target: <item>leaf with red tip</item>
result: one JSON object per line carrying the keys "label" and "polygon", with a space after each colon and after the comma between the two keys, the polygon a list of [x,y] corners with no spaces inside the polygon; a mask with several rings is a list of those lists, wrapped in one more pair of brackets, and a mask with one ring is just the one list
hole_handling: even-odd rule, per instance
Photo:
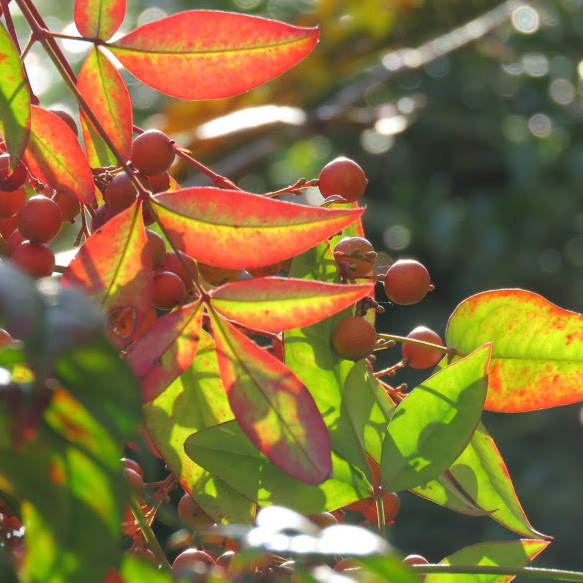
{"label": "leaf with red tip", "polygon": [[74,17],[75,25],[82,36],[93,39],[107,40],[117,31],[125,16],[126,10],[126,0],[75,0]]}
{"label": "leaf with red tip", "polygon": [[199,261],[213,265],[231,268],[258,267],[276,263],[305,251],[358,219],[364,209],[331,210],[311,207],[276,200],[245,192],[208,187],[197,187],[158,195],[151,201],[165,228],[176,245]]}
{"label": "leaf with red tip", "polygon": [[166,387],[190,366],[196,354],[202,323],[203,308],[200,300],[194,303],[189,304],[160,318],[145,331],[131,347],[127,354],[127,360],[141,383],[143,399],[146,403],[157,397]]}
{"label": "leaf with red tip", "polygon": [[30,120],[30,95],[27,80],[19,52],[5,28],[0,24],[0,77],[1,81],[0,86],[0,131],[7,145],[7,149],[11,156],[11,167],[14,168],[21,156],[26,146],[29,134]]}
{"label": "leaf with red tip", "polygon": [[196,355],[192,363],[171,385],[143,408],[148,432],[169,468],[177,477],[180,483],[215,522],[220,523],[224,521],[251,524],[254,516],[254,504],[226,484],[192,461],[185,452],[184,443],[194,433],[234,418],[224,391],[219,371],[214,341],[206,332],[200,330],[200,340]]}
{"label": "leaf with red tip", "polygon": [[153,277],[152,264],[143,222],[141,204],[137,202],[114,217],[85,242],[69,265],[63,276],[62,284],[79,287],[94,301],[101,304],[110,316],[110,320],[133,314],[128,332],[113,338],[119,344],[128,339],[134,331],[138,329],[146,313],[151,306],[153,291]]}
{"label": "leaf with red tip", "polygon": [[[474,566],[520,568],[525,566],[549,545],[549,541],[536,540],[522,540],[495,542],[486,542],[466,547],[454,553],[441,561],[440,564],[464,567]],[[462,576],[458,573],[434,573],[426,576],[425,583],[459,583],[463,578],[474,583],[508,583],[514,579],[515,575],[499,575],[483,573],[476,573],[472,572]]]}
{"label": "leaf with red tip", "polygon": [[222,98],[237,95],[278,76],[295,65],[312,51],[318,41],[319,33],[317,28],[303,28],[275,21],[248,15],[206,10],[194,10],[179,13],[141,26],[115,42],[108,47],[129,71],[146,84],[162,92],[175,97],[193,100]]}
{"label": "leaf with red tip", "polygon": [[[131,100],[127,89],[122,77],[110,61],[102,54],[98,48],[94,48],[88,56],[78,76],[77,85],[79,91],[122,156],[124,160],[128,160],[131,152],[133,119]],[[91,124],[81,109],[83,134],[89,160],[93,166],[101,166],[98,151],[105,144],[94,144],[95,140],[103,141],[97,136],[95,131],[90,131]]]}
{"label": "leaf with red tip", "polygon": [[345,285],[298,279],[271,277],[273,278],[239,280],[225,285],[213,292],[211,303],[221,314],[252,329],[276,332],[311,325],[350,306],[372,292],[374,284],[352,285]]}
{"label": "leaf with red tip", "polygon": [[560,308],[536,293],[518,289],[507,289],[483,292],[464,300],[454,311],[449,320],[446,335],[447,346],[454,348],[462,354],[467,354],[483,343],[493,341],[493,347],[485,409],[504,412],[523,412],[565,405],[583,400],[583,315]]}
{"label": "leaf with red tip", "polygon": [[28,144],[24,154],[24,159],[31,172],[41,180],[64,195],[76,198],[82,203],[91,204],[95,197],[95,189],[92,172],[79,142],[72,130],[58,115],[36,106],[31,106],[31,130]]}
{"label": "leaf with red tip", "polygon": [[217,351],[220,372],[231,408],[239,424],[257,449],[266,455],[275,465],[294,478],[309,484],[319,484],[330,477],[332,468],[330,436],[316,405],[308,390],[283,363],[258,346],[232,325],[211,312],[211,317]]}

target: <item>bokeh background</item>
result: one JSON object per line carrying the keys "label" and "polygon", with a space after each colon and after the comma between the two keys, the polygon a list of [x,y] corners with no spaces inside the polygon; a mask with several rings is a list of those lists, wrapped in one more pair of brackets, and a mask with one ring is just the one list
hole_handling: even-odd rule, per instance
{"label": "bokeh background", "polygon": [[[363,202],[365,231],[386,263],[398,257],[415,257],[428,265],[436,290],[420,305],[405,308],[388,306],[377,327],[383,331],[406,335],[415,325],[426,324],[443,334],[449,314],[462,299],[478,292],[505,286],[532,289],[567,309],[583,311],[583,1],[553,0],[532,3],[473,0],[157,0],[129,1],[125,30],[183,9],[202,8],[232,10],[321,27],[321,42],[311,56],[285,76],[234,99],[197,103],[167,99],[126,74],[139,126],[164,129],[202,161],[253,192],[278,190],[302,177],[315,178],[324,164],[339,154],[354,158],[365,170],[370,180]],[[535,528],[556,538],[537,563],[565,568],[583,568],[580,528],[583,518],[582,424],[579,405],[519,415],[485,414],[484,420],[500,447],[524,507]],[[514,536],[490,519],[461,517],[407,493],[402,495],[402,511],[388,536],[395,546],[407,553],[416,552],[436,561],[466,545],[486,540],[504,540]],[[26,59],[33,84],[44,105],[78,111],[40,51],[34,46]],[[70,1],[43,0],[38,3],[52,30],[75,34]],[[88,45],[67,41],[62,45],[78,70]],[[182,184],[206,184],[204,178],[177,164],[175,174]],[[398,380],[415,384],[421,377],[402,375]],[[396,352],[387,354],[388,362],[400,358]],[[318,201],[314,191],[307,198]]]}

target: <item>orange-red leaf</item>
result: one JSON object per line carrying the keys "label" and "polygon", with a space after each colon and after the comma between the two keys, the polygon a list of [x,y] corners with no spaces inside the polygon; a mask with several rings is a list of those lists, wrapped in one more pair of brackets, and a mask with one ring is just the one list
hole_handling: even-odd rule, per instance
{"label": "orange-red leaf", "polygon": [[190,366],[196,354],[202,325],[202,318],[203,312],[201,300],[194,303],[186,305],[160,318],[140,336],[127,353],[127,360],[141,383],[143,398],[145,403],[154,399]]}
{"label": "orange-red leaf", "polygon": [[217,289],[212,295],[211,304],[223,315],[253,329],[275,332],[308,326],[350,306],[372,292],[374,284],[352,285],[342,285],[310,280],[274,277],[242,280],[229,283]]}
{"label": "orange-red leaf", "polygon": [[319,484],[330,477],[332,469],[330,435],[311,395],[303,383],[280,361],[258,346],[232,325],[211,312],[212,323],[220,372],[231,408],[240,426],[258,450],[265,454],[274,464],[295,479],[311,484]]}
{"label": "orange-red leaf", "polygon": [[[94,48],[88,56],[79,74],[77,85],[79,91],[122,156],[124,161],[129,159],[131,151],[133,118],[131,100],[123,79],[113,64],[102,54],[98,48]],[[88,124],[90,124],[83,111],[81,111],[83,134],[88,156],[92,163],[96,165],[99,158],[97,152],[98,148],[103,146],[94,144],[95,132],[90,131]]]}
{"label": "orange-red leaf", "polygon": [[228,97],[242,93],[285,72],[309,54],[317,43],[319,33],[317,28],[303,28],[254,16],[216,11],[194,10],[179,13],[141,26],[115,42],[108,47],[129,71],[146,84],[162,92],[175,97],[194,100]]}
{"label": "orange-red leaf", "polygon": [[81,35],[90,38],[97,38],[105,40],[109,39],[118,29],[124,18],[126,10],[126,0],[75,0],[74,17],[74,21],[77,28]]}
{"label": "orange-red leaf", "polygon": [[108,313],[112,324],[117,324],[120,318],[127,318],[131,323],[127,331],[121,334],[117,333],[118,344],[127,340],[140,325],[146,312],[151,306],[153,291],[153,279],[152,262],[143,223],[141,203],[136,203],[113,218],[91,236],[80,249],[63,276],[62,284],[80,287],[92,299],[103,306]]}
{"label": "orange-red leaf", "polygon": [[518,289],[507,289],[484,292],[468,298],[457,307],[450,318],[446,334],[446,344],[464,355],[488,340],[493,342],[492,356],[485,409],[507,412],[528,411],[564,405],[583,400],[583,315],[560,308],[536,293]]}
{"label": "orange-red leaf", "polygon": [[258,267],[275,263],[301,253],[334,234],[358,219],[364,209],[331,210],[311,207],[276,200],[245,192],[208,187],[182,189],[174,192],[157,195],[153,200],[153,206],[175,244],[188,254],[205,263],[229,268]]}
{"label": "orange-red leaf", "polygon": [[85,204],[90,204],[94,199],[95,190],[92,173],[84,153],[77,138],[70,127],[58,115],[36,106],[31,106],[31,130],[27,147],[24,154],[25,161],[31,172],[41,180],[64,195],[70,196]]}

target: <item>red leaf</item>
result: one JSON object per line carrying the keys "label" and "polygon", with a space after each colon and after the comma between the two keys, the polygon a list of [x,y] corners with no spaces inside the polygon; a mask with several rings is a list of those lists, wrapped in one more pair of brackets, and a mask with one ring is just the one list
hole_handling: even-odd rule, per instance
{"label": "red leaf", "polygon": [[457,307],[449,319],[446,335],[447,346],[454,348],[462,354],[468,353],[483,342],[492,341],[493,347],[485,409],[506,412],[523,412],[569,404],[583,400],[583,315],[560,308],[536,293],[518,289],[506,289],[480,293],[465,300]]}
{"label": "red leaf", "polygon": [[261,278],[235,281],[222,286],[212,293],[211,304],[223,315],[253,329],[274,332],[309,326],[353,304],[372,292],[374,284],[352,285],[344,285],[290,278]]}
{"label": "red leaf", "polygon": [[128,351],[127,359],[134,372],[141,382],[144,404],[154,399],[174,380],[190,366],[196,354],[202,323],[203,308],[200,300],[194,303],[189,304],[161,317],[150,327],[145,332]]}
{"label": "red leaf", "polygon": [[108,47],[129,71],[146,84],[166,94],[183,99],[212,99],[237,95],[278,76],[295,65],[312,51],[318,40],[319,33],[317,28],[304,28],[253,16],[216,11],[194,10],[179,13],[141,26]]}
{"label": "red leaf", "polygon": [[207,187],[185,189],[158,195],[153,199],[155,209],[175,244],[188,254],[205,263],[230,268],[259,267],[275,263],[303,252],[357,220],[365,209],[332,210],[305,206],[276,200],[244,192]]}
{"label": "red leaf", "polygon": [[[120,330],[120,320],[129,320],[132,325],[117,338],[118,343],[124,341],[140,326],[146,312],[151,306],[153,291],[153,277],[152,262],[143,223],[141,203],[136,203],[113,218],[91,236],[80,249],[63,275],[62,284],[81,287],[86,294],[97,303],[101,303]],[[132,318],[126,318],[132,314],[136,315]]]}
{"label": "red leaf", "polygon": [[104,40],[109,39],[118,29],[124,18],[126,10],[126,0],[75,0],[74,19],[76,27],[82,36],[89,38],[98,38]]}
{"label": "red leaf", "polygon": [[95,197],[95,189],[92,173],[84,153],[76,137],[70,127],[58,115],[36,106],[31,106],[31,130],[28,145],[24,155],[25,162],[33,174],[41,180],[64,195],[70,196],[85,204],[91,204]]}
{"label": "red leaf", "polygon": [[330,435],[314,401],[306,387],[285,365],[255,343],[229,323],[211,312],[211,316],[220,372],[231,408],[240,426],[258,450],[265,454],[275,465],[295,479],[311,484],[319,484],[331,476],[332,467]]}
{"label": "red leaf", "polygon": [[[131,151],[133,119],[131,102],[129,93],[121,76],[112,63],[95,47],[88,56],[79,74],[77,85],[79,91],[125,160],[129,159]],[[84,139],[89,158],[94,164],[98,159],[92,133],[87,126],[90,123],[81,109],[82,124]]]}

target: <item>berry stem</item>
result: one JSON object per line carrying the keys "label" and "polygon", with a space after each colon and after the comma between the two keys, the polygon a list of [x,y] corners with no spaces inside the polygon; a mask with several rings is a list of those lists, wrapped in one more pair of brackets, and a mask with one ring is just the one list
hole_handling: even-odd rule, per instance
{"label": "berry stem", "polygon": [[498,575],[517,576],[560,581],[583,582],[583,572],[564,570],[549,568],[540,568],[528,567],[516,568],[497,566],[480,566],[478,565],[468,566],[437,564],[426,564],[424,565],[410,565],[409,568],[420,573],[474,574],[491,575]]}
{"label": "berry stem", "polygon": [[[436,350],[448,355],[455,356],[459,354],[457,350],[453,348],[447,348],[441,345],[396,335],[382,333],[378,333],[379,338],[386,340],[391,340],[404,343],[412,344]],[[386,348],[382,344],[380,348]]]}
{"label": "berry stem", "polygon": [[130,504],[133,515],[141,530],[143,535],[152,551],[156,557],[159,565],[171,572],[171,566],[154,533],[143,512],[138,500],[134,494],[131,494],[130,499]]}

